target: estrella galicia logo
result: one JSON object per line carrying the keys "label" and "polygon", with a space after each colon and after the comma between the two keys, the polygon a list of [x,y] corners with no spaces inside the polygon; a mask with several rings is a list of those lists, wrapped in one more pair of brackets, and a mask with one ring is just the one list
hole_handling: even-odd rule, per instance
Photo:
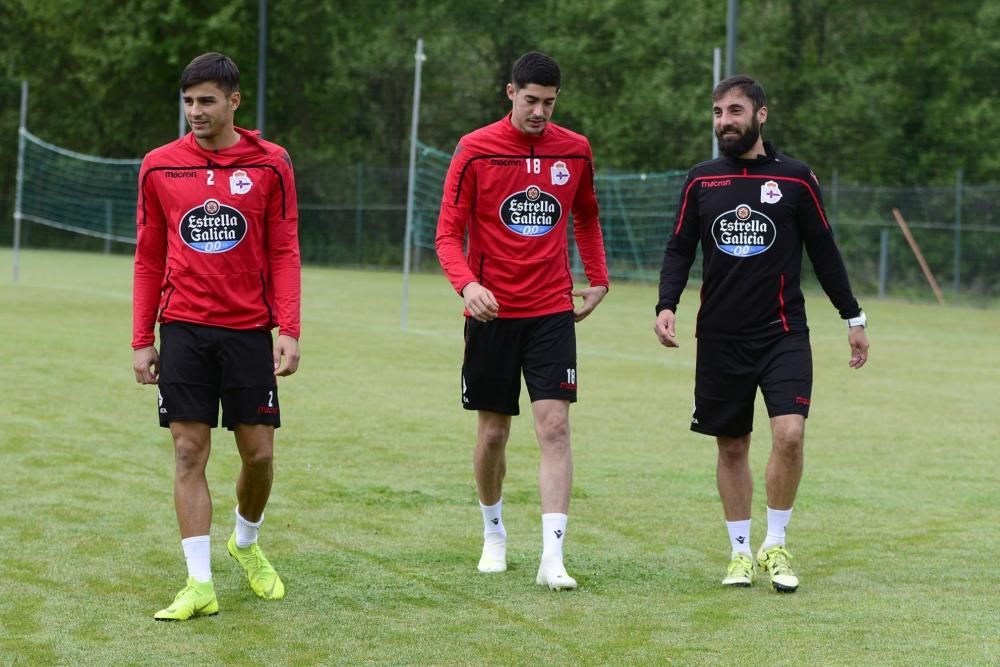
{"label": "estrella galicia logo", "polygon": [[499,213],[502,221],[510,230],[520,235],[533,237],[545,235],[552,230],[561,218],[562,211],[560,202],[557,198],[541,190],[538,186],[532,185],[522,191],[513,193],[506,198],[501,205]]}
{"label": "estrella galicia logo", "polygon": [[753,210],[748,204],[741,204],[734,209],[723,213],[716,218],[712,225],[711,231],[716,245],[722,252],[735,257],[750,257],[767,251],[776,239],[776,225],[766,214]]}
{"label": "estrella galicia logo", "polygon": [[247,221],[241,212],[214,199],[208,199],[203,204],[188,211],[181,219],[179,227],[180,236],[186,245],[196,251],[204,253],[222,253],[230,250],[240,243],[247,234]]}

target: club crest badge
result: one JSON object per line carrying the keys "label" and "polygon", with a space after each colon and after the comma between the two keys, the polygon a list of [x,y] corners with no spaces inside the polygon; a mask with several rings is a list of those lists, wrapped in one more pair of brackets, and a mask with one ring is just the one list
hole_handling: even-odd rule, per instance
{"label": "club crest badge", "polygon": [[761,203],[775,204],[783,197],[777,182],[772,180],[767,180],[761,187]]}
{"label": "club crest badge", "polygon": [[554,163],[550,168],[551,182],[554,185],[564,185],[570,180],[570,173],[565,162],[560,160]]}
{"label": "club crest badge", "polygon": [[231,195],[243,195],[250,191],[253,184],[249,178],[245,170],[235,170],[229,179]]}

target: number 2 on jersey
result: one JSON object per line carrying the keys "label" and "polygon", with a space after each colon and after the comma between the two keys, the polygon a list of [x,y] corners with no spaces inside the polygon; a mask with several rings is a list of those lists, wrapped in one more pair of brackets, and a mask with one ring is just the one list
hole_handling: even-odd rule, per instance
{"label": "number 2 on jersey", "polygon": [[207,185],[214,185],[214,171],[212,170],[208,170],[206,171],[207,177]]}

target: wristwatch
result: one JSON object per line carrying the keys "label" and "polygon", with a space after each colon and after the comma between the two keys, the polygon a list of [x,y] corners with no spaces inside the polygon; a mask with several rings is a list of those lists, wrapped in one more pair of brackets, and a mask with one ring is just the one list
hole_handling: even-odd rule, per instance
{"label": "wristwatch", "polygon": [[867,324],[867,320],[866,315],[862,310],[857,317],[851,318],[846,319],[848,329],[859,326],[865,328],[866,328]]}

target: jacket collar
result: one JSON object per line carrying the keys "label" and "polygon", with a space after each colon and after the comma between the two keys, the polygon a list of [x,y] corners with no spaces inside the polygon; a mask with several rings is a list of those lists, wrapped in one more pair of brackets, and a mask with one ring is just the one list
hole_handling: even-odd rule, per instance
{"label": "jacket collar", "polygon": [[723,158],[728,162],[741,168],[762,165],[777,161],[780,161],[777,150],[771,142],[765,140],[763,143],[765,154],[763,155],[758,154],[755,158],[749,159],[728,156],[724,155]]}
{"label": "jacket collar", "polygon": [[519,141],[531,144],[538,144],[545,140],[549,134],[549,126],[552,124],[550,120],[541,134],[535,135],[526,133],[514,126],[512,122],[512,112],[508,112],[504,119],[501,120],[502,129],[504,134],[515,141]]}

